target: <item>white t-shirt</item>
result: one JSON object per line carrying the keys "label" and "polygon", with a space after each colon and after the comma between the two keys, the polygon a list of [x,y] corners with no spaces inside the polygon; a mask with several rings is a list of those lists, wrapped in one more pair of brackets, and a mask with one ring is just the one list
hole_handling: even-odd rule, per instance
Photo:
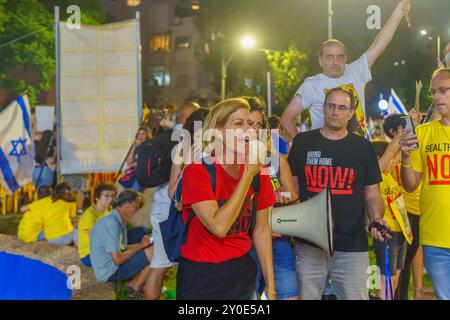
{"label": "white t-shirt", "polygon": [[303,106],[310,111],[312,125],[312,129],[317,129],[324,126],[323,104],[325,99],[325,91],[338,87],[344,86],[348,89],[355,91],[361,103],[356,107],[361,109],[356,111],[357,121],[361,121],[361,116],[364,117],[363,121],[365,122],[365,86],[372,78],[366,55],[364,53],[359,59],[348,65],[346,65],[343,77],[334,79],[321,74],[306,78],[302,85],[299,88],[296,93],[301,96]]}

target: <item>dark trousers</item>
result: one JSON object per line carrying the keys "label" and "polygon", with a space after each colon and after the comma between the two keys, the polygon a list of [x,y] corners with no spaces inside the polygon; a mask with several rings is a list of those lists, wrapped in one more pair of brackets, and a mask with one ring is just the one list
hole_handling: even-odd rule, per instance
{"label": "dark trousers", "polygon": [[412,230],[413,238],[411,245],[408,245],[406,255],[404,267],[400,274],[397,289],[395,293],[395,300],[408,300],[409,284],[410,284],[411,268],[412,261],[417,253],[419,246],[419,228],[420,216],[409,213],[408,212],[408,216]]}
{"label": "dark trousers", "polygon": [[242,257],[216,264],[196,262],[182,258],[178,267],[177,278],[177,300],[256,300],[255,284],[256,270],[256,265],[248,253]]}

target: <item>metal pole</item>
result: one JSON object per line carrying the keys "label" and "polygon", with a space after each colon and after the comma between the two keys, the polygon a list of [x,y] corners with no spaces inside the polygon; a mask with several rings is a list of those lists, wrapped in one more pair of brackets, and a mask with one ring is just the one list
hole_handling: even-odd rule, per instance
{"label": "metal pole", "polygon": [[142,85],[142,65],[141,50],[142,50],[141,46],[141,42],[140,19],[140,12],[136,10],[136,30],[137,52],[137,92],[138,112],[139,126],[143,125],[142,124],[142,114],[143,106]]}
{"label": "metal pole", "polygon": [[332,7],[332,0],[328,0],[328,39],[332,39],[333,37],[333,32],[332,28],[333,18],[334,13]]}
{"label": "metal pole", "polygon": [[441,53],[441,38],[439,34],[437,36],[437,61],[438,67],[439,69],[439,65],[441,61],[440,59]]}
{"label": "metal pole", "polygon": [[225,100],[226,82],[227,72],[226,68],[227,69],[225,58],[225,49],[226,48],[222,47],[221,70],[221,99],[222,101]]}
{"label": "metal pole", "polygon": [[55,61],[56,65],[55,72],[55,80],[56,98],[55,102],[56,120],[56,142],[57,164],[56,166],[57,170],[57,178],[55,183],[56,185],[60,182],[61,172],[61,102],[60,95],[61,91],[60,84],[61,79],[60,58],[60,28],[59,24],[60,16],[59,7],[55,5],[54,10],[54,21],[55,43]]}
{"label": "metal pole", "polygon": [[267,100],[268,112],[268,116],[270,117],[272,113],[272,104],[271,87],[272,87],[271,82],[271,73],[269,72],[267,72]]}

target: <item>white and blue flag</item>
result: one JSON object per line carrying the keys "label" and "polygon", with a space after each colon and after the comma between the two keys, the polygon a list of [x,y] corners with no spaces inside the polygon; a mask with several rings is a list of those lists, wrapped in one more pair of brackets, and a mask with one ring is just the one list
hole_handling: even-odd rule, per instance
{"label": "white and blue flag", "polygon": [[0,183],[6,190],[10,194],[32,181],[32,174],[34,166],[34,144],[31,129],[31,122],[29,101],[27,96],[20,96],[0,111]]}
{"label": "white and blue flag", "polygon": [[409,113],[408,112],[400,99],[396,93],[392,88],[391,90],[391,94],[389,100],[389,104],[388,111],[387,109],[388,114],[403,114],[407,115]]}

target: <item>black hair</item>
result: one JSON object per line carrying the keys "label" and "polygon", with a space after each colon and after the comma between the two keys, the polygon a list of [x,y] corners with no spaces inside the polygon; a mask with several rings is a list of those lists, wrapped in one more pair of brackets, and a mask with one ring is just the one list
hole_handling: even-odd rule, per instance
{"label": "black hair", "polygon": [[381,158],[385,152],[389,144],[387,141],[381,140],[373,140],[372,142],[373,148],[374,146],[375,153],[377,157]]}
{"label": "black hair", "polygon": [[102,194],[103,191],[111,191],[116,192],[117,190],[115,185],[111,183],[107,182],[104,182],[95,187],[94,192],[94,203],[96,203],[98,198],[100,198]]}
{"label": "black hair", "polygon": [[41,199],[52,195],[52,190],[51,186],[44,185],[37,187],[37,199],[39,200]]}
{"label": "black hair", "polygon": [[132,189],[128,189],[126,190],[121,192],[116,198],[113,202],[112,206],[115,208],[120,207],[128,203],[131,203],[139,201],[141,204],[142,202],[142,194]]}
{"label": "black hair", "polygon": [[324,102],[324,105],[326,105],[330,95],[336,92],[342,92],[346,94],[350,97],[351,102],[350,107],[351,109],[355,109],[356,105],[355,104],[355,98],[353,94],[351,92],[344,89],[340,87],[336,87],[329,90],[326,94]]}
{"label": "black hair", "polygon": [[401,128],[401,119],[402,115],[398,114],[392,114],[394,115],[389,115],[384,121],[383,126],[383,130],[386,135],[387,136],[393,140],[394,136],[391,130],[396,131],[397,131],[400,126]]}
{"label": "black hair", "polygon": [[280,126],[281,120],[279,116],[277,115],[271,115],[268,119],[269,125],[271,129],[278,128],[276,127]]}
{"label": "black hair", "polygon": [[61,200],[69,202],[74,202],[75,200],[74,196],[72,194],[72,189],[70,185],[66,183],[61,183],[56,186],[52,195],[52,202],[57,202],[55,201]]}
{"label": "black hair", "polygon": [[187,130],[188,130],[191,136],[191,143],[194,143],[193,138],[194,140],[194,122],[197,121],[203,121],[209,113],[209,109],[201,107],[195,111],[186,119],[186,124],[182,127]]}

